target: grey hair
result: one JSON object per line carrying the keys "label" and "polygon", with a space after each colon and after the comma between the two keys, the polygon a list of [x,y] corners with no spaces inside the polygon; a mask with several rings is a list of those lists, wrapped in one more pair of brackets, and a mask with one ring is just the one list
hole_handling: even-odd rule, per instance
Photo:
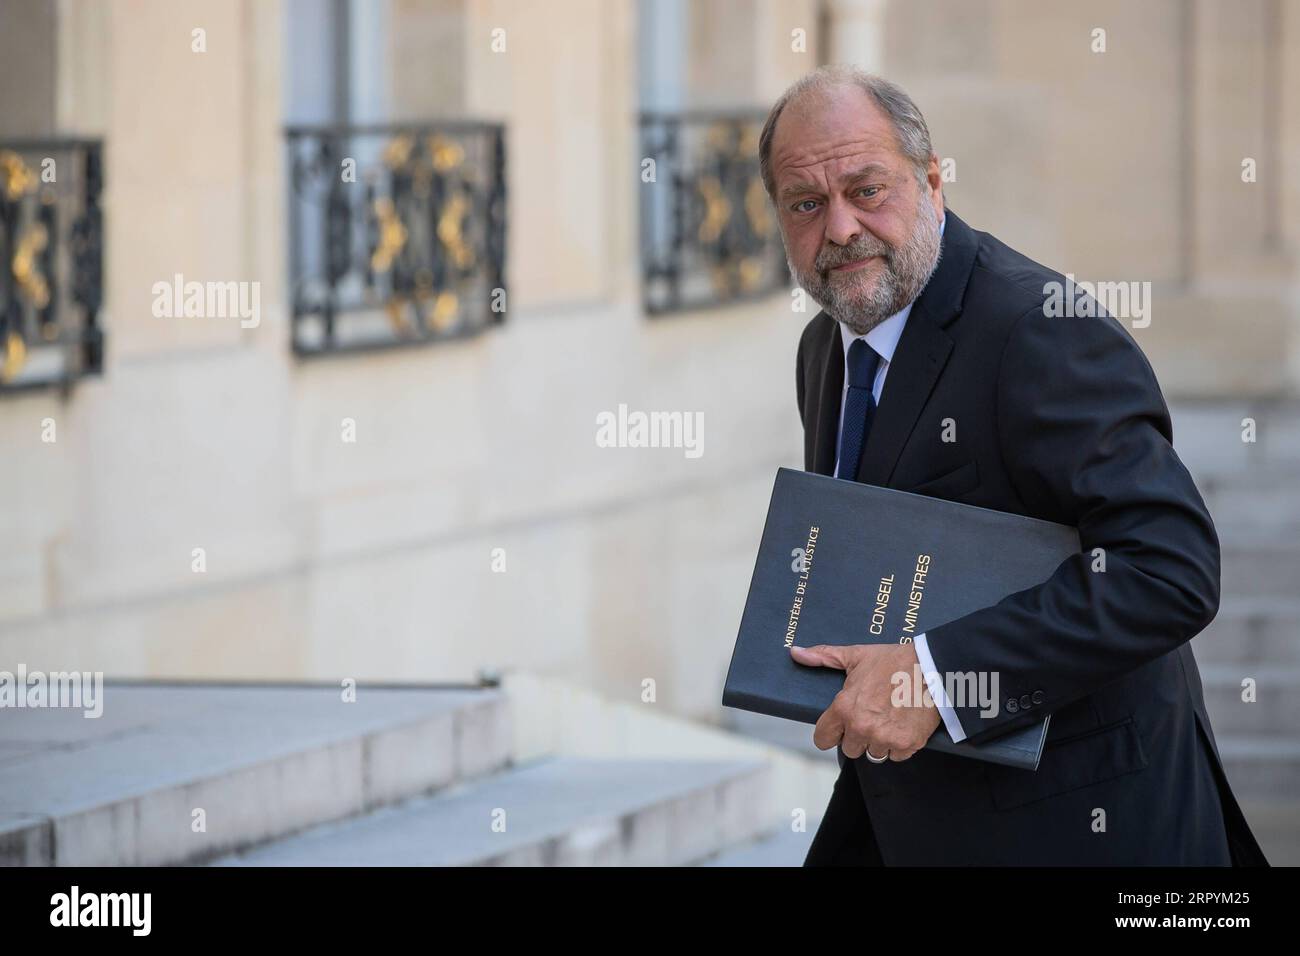
{"label": "grey hair", "polygon": [[933,151],[928,127],[919,108],[901,87],[883,78],[850,65],[830,65],[820,67],[802,77],[785,90],[769,112],[759,137],[759,158],[762,180],[769,197],[775,199],[775,184],[770,161],[771,146],[777,122],[785,109],[791,102],[807,93],[820,93],[844,85],[856,86],[868,93],[890,119],[902,153],[912,163],[919,182],[924,188],[929,162]]}

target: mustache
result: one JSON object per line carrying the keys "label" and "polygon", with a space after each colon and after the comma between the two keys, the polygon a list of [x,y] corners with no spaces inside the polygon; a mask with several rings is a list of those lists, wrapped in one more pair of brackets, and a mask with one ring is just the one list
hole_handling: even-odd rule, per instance
{"label": "mustache", "polygon": [[881,241],[872,237],[864,237],[849,246],[832,246],[822,250],[816,258],[814,266],[819,272],[824,273],[837,266],[876,256],[883,257],[888,265],[893,261],[893,248]]}

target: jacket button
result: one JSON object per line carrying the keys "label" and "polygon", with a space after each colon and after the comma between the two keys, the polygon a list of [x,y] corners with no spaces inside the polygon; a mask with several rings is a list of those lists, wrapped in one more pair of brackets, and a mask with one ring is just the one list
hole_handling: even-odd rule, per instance
{"label": "jacket button", "polygon": [[1035,704],[1040,704],[1045,700],[1045,696],[1042,690],[1035,690],[1032,695],[1032,702]]}
{"label": "jacket button", "polygon": [[1028,693],[1019,697],[1019,704],[1022,709],[1029,709],[1032,705],[1031,697]]}
{"label": "jacket button", "polygon": [[1006,702],[1005,706],[1007,711],[1010,713],[1016,713],[1019,709],[1019,704],[1015,698],[1009,698]]}

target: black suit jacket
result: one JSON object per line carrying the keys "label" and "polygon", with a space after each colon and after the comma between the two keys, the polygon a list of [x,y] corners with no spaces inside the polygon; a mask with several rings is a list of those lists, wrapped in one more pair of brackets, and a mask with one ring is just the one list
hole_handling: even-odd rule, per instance
{"label": "black suit jacket", "polygon": [[[1076,526],[1084,548],[1043,584],[928,632],[928,645],[939,672],[992,672],[1000,676],[999,712],[984,719],[976,706],[956,710],[963,728],[974,743],[1052,714],[1045,751],[1037,771],[1018,770],[923,750],[904,763],[841,759],[842,777],[855,776],[861,800],[838,787],[807,863],[855,855],[865,831],[878,845],[863,852],[888,864],[1265,864],[1223,773],[1189,641],[1214,618],[1219,602],[1219,546],[1214,526],[1192,479],[1174,451],[1169,414],[1151,367],[1127,331],[1115,319],[1048,317],[1044,284],[1066,280],[947,212],[939,266],[913,307],[891,363],[857,480]],[[799,343],[796,375],[807,471],[833,473],[843,380],[843,351],[838,324],[823,312],[809,322]]]}

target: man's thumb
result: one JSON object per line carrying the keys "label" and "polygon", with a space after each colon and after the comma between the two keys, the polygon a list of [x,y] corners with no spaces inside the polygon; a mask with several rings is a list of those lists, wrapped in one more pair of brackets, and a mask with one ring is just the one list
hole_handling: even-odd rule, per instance
{"label": "man's thumb", "polygon": [[792,645],[791,650],[792,656],[797,663],[809,666],[817,666],[833,668],[847,671],[852,664],[852,660],[847,648],[833,645],[819,645],[806,648]]}

